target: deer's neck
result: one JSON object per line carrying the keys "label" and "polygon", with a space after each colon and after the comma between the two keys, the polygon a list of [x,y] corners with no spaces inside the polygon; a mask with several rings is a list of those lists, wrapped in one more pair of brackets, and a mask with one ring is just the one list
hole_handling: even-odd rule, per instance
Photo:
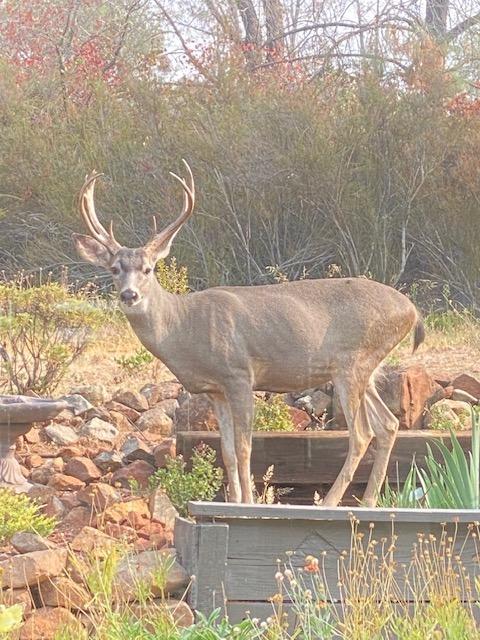
{"label": "deer's neck", "polygon": [[187,315],[187,296],[173,294],[166,291],[155,281],[153,281],[149,292],[138,306],[126,310],[127,319],[135,333],[147,350],[160,359],[168,366],[170,358],[170,354],[174,352],[175,343],[182,338],[182,327]]}

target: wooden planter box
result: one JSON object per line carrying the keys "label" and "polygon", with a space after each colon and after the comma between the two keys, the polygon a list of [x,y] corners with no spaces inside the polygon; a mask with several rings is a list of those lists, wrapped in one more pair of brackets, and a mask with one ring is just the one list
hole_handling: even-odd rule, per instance
{"label": "wooden planter box", "polygon": [[[284,499],[290,503],[301,502],[312,505],[314,491],[333,483],[341,469],[347,453],[348,445],[348,431],[323,431],[319,432],[286,433],[272,432],[253,432],[252,471],[256,483],[262,483],[262,478],[269,466],[274,464],[274,476],[271,484],[291,487],[295,490]],[[421,468],[428,444],[440,439],[448,444],[450,438],[448,433],[436,431],[421,430],[423,431],[399,431],[390,461],[388,472],[392,484],[396,484],[397,476],[402,483],[411,467],[413,454]],[[185,460],[190,460],[193,448],[203,442],[217,451],[217,463],[222,464],[219,432],[181,432],[177,434],[177,453],[182,454]],[[373,440],[354,477],[355,487],[354,495],[361,495],[362,485],[366,484],[373,462],[373,455],[376,447]],[[459,442],[466,451],[471,448],[471,431],[458,433]]]}
{"label": "wooden planter box", "polygon": [[350,548],[351,518],[352,513],[360,520],[359,528],[368,534],[370,523],[374,523],[374,535],[377,540],[392,535],[392,522],[397,537],[395,558],[398,563],[408,563],[419,533],[434,534],[438,540],[444,527],[456,538],[455,554],[461,549],[461,557],[472,582],[479,571],[478,551],[471,536],[467,534],[468,524],[480,521],[480,511],[394,509],[333,508],[268,505],[244,505],[192,502],[188,507],[194,521],[178,518],[175,529],[175,543],[181,562],[190,574],[195,576],[188,598],[192,608],[207,614],[219,606],[235,623],[245,617],[245,613],[264,619],[273,613],[269,599],[276,591],[275,574],[277,570],[277,560],[286,561],[286,551],[293,551],[292,564],[301,568],[307,555],[320,557],[325,550],[324,569],[332,603],[338,602],[338,560],[341,552]]}

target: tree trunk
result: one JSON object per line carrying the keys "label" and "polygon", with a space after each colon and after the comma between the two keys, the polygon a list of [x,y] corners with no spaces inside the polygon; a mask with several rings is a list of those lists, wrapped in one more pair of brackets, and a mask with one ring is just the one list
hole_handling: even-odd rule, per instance
{"label": "tree trunk", "polygon": [[433,37],[438,40],[441,40],[445,38],[447,31],[447,20],[449,8],[449,0],[427,0],[426,6],[425,21],[426,28]]}
{"label": "tree trunk", "polygon": [[263,0],[263,4],[264,8],[266,25],[266,33],[267,37],[266,44],[269,57],[273,54],[283,54],[284,42],[283,38],[284,30],[284,8],[281,0]]}

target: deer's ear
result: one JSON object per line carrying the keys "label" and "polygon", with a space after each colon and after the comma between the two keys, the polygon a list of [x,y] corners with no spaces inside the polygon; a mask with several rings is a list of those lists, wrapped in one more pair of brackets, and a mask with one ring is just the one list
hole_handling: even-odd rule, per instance
{"label": "deer's ear", "polygon": [[92,264],[108,269],[109,267],[112,256],[108,249],[102,244],[92,237],[80,234],[73,234],[73,240],[76,247],[77,251],[81,258]]}

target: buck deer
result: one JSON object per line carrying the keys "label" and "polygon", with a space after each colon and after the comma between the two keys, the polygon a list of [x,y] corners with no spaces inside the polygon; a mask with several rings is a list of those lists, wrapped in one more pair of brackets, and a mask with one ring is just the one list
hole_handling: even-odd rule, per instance
{"label": "buck deer", "polygon": [[157,261],[167,256],[175,236],[192,214],[195,200],[194,180],[189,165],[185,162],[189,182],[172,173],[182,187],[184,195],[183,210],[178,218],[158,234],[154,216],[154,236],[144,247],[132,249],[124,247],[115,240],[111,223],[108,232],[97,218],[94,203],[94,184],[100,174],[93,172],[86,179],[79,196],[80,211],[91,236],[73,234],[78,253],[87,261],[110,271],[124,312],[142,344],[168,367],[189,392],[208,394],[214,405],[221,435],[223,460],[227,471],[230,501],[249,503],[253,501],[250,466],[255,390],[285,393],[314,387],[331,380],[335,386],[349,427],[349,446],[344,465],[324,501],[325,506],[334,506],[339,503],[373,437],[377,439],[375,458],[364,496],[366,505],[375,506],[377,493],[383,482],[399,423],[378,395],[374,382],[374,372],[390,351],[414,328],[414,349],[424,340],[424,328],[415,307],[406,296],[388,286],[363,278],[319,279],[258,286],[222,286],[182,295],[170,294],[159,285],[154,270]]}

